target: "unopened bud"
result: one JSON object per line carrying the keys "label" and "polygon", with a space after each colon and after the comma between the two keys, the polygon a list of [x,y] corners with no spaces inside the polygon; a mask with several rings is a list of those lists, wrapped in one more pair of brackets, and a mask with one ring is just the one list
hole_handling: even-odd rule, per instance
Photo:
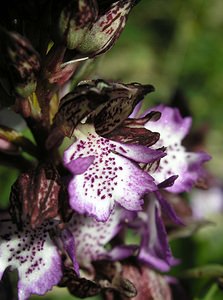
{"label": "unopened bud", "polygon": [[130,0],[123,1],[123,0],[118,1],[112,4],[104,11],[100,13],[100,4],[97,5],[96,1],[90,0],[78,0],[78,10],[74,11],[74,3],[71,10],[71,5],[65,8],[61,14],[59,24],[60,35],[62,35],[68,49],[73,49],[78,53],[77,55],[81,57],[86,56],[93,57],[103,53],[110,49],[119,37],[125,25],[129,13],[136,1]]}
{"label": "unopened bud", "polygon": [[0,67],[0,75],[7,83],[9,89],[15,94],[25,98],[35,91],[36,87],[37,78],[37,74],[40,68],[39,55],[33,48],[27,39],[17,33],[7,31],[1,28],[0,29],[0,54],[1,58]]}
{"label": "unopened bud", "polygon": [[97,15],[97,7],[94,0],[77,0],[79,1],[74,1],[65,7],[62,12],[60,16],[59,23],[59,33],[63,40],[64,39],[68,49],[74,49],[78,47],[82,42],[84,36],[86,32],[91,25],[94,21],[94,20]]}
{"label": "unopened bud", "polygon": [[60,213],[59,200],[62,195],[63,190],[59,175],[54,167],[50,165],[41,165],[34,169],[21,174],[15,183],[12,187],[12,191],[10,196],[11,208],[11,214],[14,221],[18,224],[23,217],[30,222],[31,227],[35,228],[41,225],[44,221],[54,219],[60,219]]}

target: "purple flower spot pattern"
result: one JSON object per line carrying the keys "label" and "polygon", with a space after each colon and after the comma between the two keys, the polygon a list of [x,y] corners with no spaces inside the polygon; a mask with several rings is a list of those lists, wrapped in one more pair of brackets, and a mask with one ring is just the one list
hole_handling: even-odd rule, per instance
{"label": "purple flower spot pattern", "polygon": [[158,168],[152,175],[158,184],[173,175],[179,175],[173,186],[166,188],[168,191],[177,193],[190,190],[202,172],[202,164],[206,161],[210,159],[209,155],[203,152],[199,152],[195,153],[191,152],[187,152],[184,146],[182,146],[182,141],[189,131],[192,121],[190,117],[182,118],[178,110],[161,105],[150,109],[150,111],[161,111],[161,118],[155,122],[149,122],[145,124],[145,128],[152,131],[160,133],[160,138],[152,148],[166,147],[167,156],[161,160]]}
{"label": "purple flower spot pattern", "polygon": [[109,253],[104,247],[119,231],[122,227],[124,223],[128,221],[128,217],[125,210],[116,207],[110,216],[106,223],[97,221],[93,218],[82,215],[75,214],[70,222],[69,229],[72,233],[74,237],[75,241],[76,258],[78,262],[81,267],[89,268],[91,264],[91,261],[102,259],[109,258]]}
{"label": "purple flower spot pattern", "polygon": [[29,224],[25,224],[22,231],[18,231],[17,227],[9,221],[1,221],[0,238],[0,258],[1,262],[0,269],[0,278],[2,277],[3,273],[7,267],[11,267],[13,269],[17,269],[19,274],[18,291],[18,300],[26,300],[33,293],[41,295],[45,293],[60,281],[62,276],[61,263],[61,259],[56,247],[50,239],[48,231],[49,229],[45,223],[43,225],[34,230],[31,229]]}
{"label": "purple flower spot pattern", "polygon": [[[64,152],[64,159],[65,165],[74,175],[69,184],[69,188],[70,204],[73,209],[80,213],[86,213],[93,216],[99,221],[106,221],[108,218],[114,206],[115,201],[128,210],[141,210],[142,201],[143,195],[147,192],[156,190],[157,188],[152,177],[137,166],[132,160],[144,162],[152,161],[163,156],[163,152],[149,149],[143,146],[121,144],[98,136],[91,128],[86,135],[72,145]],[[94,161],[90,164],[88,169],[82,174],[77,175],[74,169],[75,160],[82,158],[85,160],[89,156],[94,156]]]}

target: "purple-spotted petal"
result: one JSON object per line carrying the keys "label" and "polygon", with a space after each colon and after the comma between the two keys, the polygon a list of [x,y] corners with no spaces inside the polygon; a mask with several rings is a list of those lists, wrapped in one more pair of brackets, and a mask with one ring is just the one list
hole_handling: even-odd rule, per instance
{"label": "purple-spotted petal", "polygon": [[167,142],[166,146],[171,145],[172,145],[176,142],[183,139],[188,133],[190,129],[192,121],[191,117],[189,117],[183,118],[180,114],[179,110],[177,108],[173,108],[162,105],[161,105],[154,107],[143,113],[145,114],[142,115],[145,115],[152,111],[157,111],[161,112],[161,116],[159,120],[156,122],[148,122],[146,125],[146,129],[148,126],[148,129],[152,131],[159,132],[160,134],[160,140]]}
{"label": "purple-spotted petal", "polygon": [[[80,266],[85,267],[90,267],[92,261],[102,259],[109,258],[110,256],[108,252],[104,247],[120,230],[124,225],[125,223],[130,222],[133,216],[124,210],[120,208],[116,207],[110,216],[106,223],[97,221],[93,218],[88,217],[84,215],[75,214],[69,224],[69,229],[72,233],[74,237],[75,241],[75,248],[77,260]],[[129,249],[127,254],[125,251],[125,256],[130,253]],[[122,253],[118,253],[124,255],[123,250]]]}
{"label": "purple-spotted petal", "polygon": [[24,226],[23,231],[18,231],[16,226],[8,220],[1,220],[0,229],[0,278],[1,278],[6,268],[10,267],[18,270],[19,277],[18,288],[18,300],[27,300],[31,294],[43,295],[55,285],[59,282],[62,276],[61,259],[56,247],[52,242],[49,236],[46,224],[32,231],[29,226]]}
{"label": "purple-spotted petal", "polygon": [[175,182],[172,186],[166,188],[169,192],[178,193],[188,191],[192,188],[194,184],[199,178],[203,174],[202,164],[212,158],[207,154],[203,152],[191,153],[193,152],[186,152],[183,146],[179,146],[179,151],[172,151],[167,149],[167,156],[163,159],[161,159],[159,167],[156,172],[152,174],[156,181],[160,182],[166,179],[166,178],[175,174],[178,174],[178,177]]}
{"label": "purple-spotted petal", "polygon": [[163,152],[151,150],[146,147],[134,145],[126,145],[111,141],[105,138],[98,136],[95,132],[91,131],[86,136],[82,135],[80,140],[76,142],[67,149],[64,154],[64,158],[65,166],[70,164],[77,159],[84,158],[91,156],[95,157],[94,161],[83,174],[79,174],[80,172],[73,172],[74,176],[70,181],[68,189],[70,198],[70,204],[72,208],[80,213],[86,213],[93,216],[100,221],[107,221],[116,201],[122,206],[129,210],[140,210],[143,203],[142,199],[145,193],[151,191],[155,191],[157,188],[152,177],[127,158],[131,158],[138,162],[150,162],[163,156]]}
{"label": "purple-spotted petal", "polygon": [[160,138],[156,144],[151,147],[155,148],[166,147],[166,156],[160,160],[159,166],[152,175],[157,183],[163,182],[173,175],[178,175],[178,177],[173,185],[165,188],[167,190],[176,193],[187,191],[191,189],[193,185],[199,178],[202,174],[202,164],[210,159],[209,155],[203,152],[191,153],[193,152],[187,152],[182,144],[182,140],[189,131],[191,124],[191,117],[182,118],[178,109],[167,107],[161,105],[151,109],[153,111],[157,111],[161,112],[161,116],[159,120],[155,122],[148,122],[144,125],[146,129],[159,132]]}

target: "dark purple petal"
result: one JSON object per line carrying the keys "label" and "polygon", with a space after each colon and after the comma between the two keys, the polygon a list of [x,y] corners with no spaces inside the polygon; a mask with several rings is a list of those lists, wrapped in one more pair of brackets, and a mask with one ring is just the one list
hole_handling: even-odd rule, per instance
{"label": "dark purple petal", "polygon": [[141,85],[136,83],[130,84],[125,84],[108,82],[101,80],[96,80],[94,81],[90,81],[78,85],[73,92],[68,94],[61,99],[58,111],[54,118],[52,128],[46,143],[48,149],[60,144],[64,137],[65,136],[71,137],[74,130],[80,121],[87,117],[87,121],[95,124],[96,130],[101,136],[108,133],[118,126],[126,119],[133,109],[136,104],[144,97],[144,95],[154,90],[154,88],[150,85]]}
{"label": "dark purple petal", "polygon": [[73,235],[71,231],[68,229],[63,229],[61,233],[61,237],[63,244],[64,250],[66,251],[70,258],[73,263],[73,268],[76,274],[79,275],[79,265],[76,258],[75,244],[75,240]]}
{"label": "dark purple petal", "polygon": [[161,207],[163,213],[172,221],[176,224],[179,225],[184,225],[183,221],[177,216],[174,210],[170,204],[168,202],[162,195],[159,191],[154,192],[154,193],[157,199],[158,200]]}
{"label": "dark purple petal", "polygon": [[18,288],[18,300],[27,300],[31,294],[43,295],[55,285],[57,285],[62,277],[62,273],[61,258],[56,247],[52,242],[47,231],[48,231],[47,225],[44,224],[36,230],[31,230],[29,225],[24,225],[24,229],[22,231],[18,231],[17,227],[10,221],[6,220],[0,220],[0,278],[2,277],[3,273],[7,267],[18,270],[19,277]]}
{"label": "dark purple petal", "polygon": [[164,272],[169,271],[170,268],[178,262],[172,256],[170,248],[168,244],[167,235],[162,219],[160,215],[159,207],[154,199],[148,199],[149,201],[148,211],[148,215],[141,213],[142,221],[140,230],[142,235],[142,239],[139,253],[138,258],[143,262],[147,264],[151,267]]}
{"label": "dark purple petal", "polygon": [[132,144],[141,145],[149,147],[154,144],[159,140],[159,133],[154,133],[144,128],[125,127],[121,125],[111,132],[110,134],[106,135],[106,137],[112,140],[122,143],[127,143]]}
{"label": "dark purple petal", "polygon": [[105,137],[118,142],[125,143],[140,145],[143,145],[149,147],[156,143],[159,139],[160,138],[160,134],[159,133],[150,131],[145,128],[145,124],[149,121],[154,121],[159,119],[161,114],[158,112],[150,112],[149,114],[142,118],[134,119],[129,119],[131,118],[126,119],[117,127],[113,129],[110,133],[106,134],[106,136]]}
{"label": "dark purple petal", "polygon": [[168,178],[162,182],[158,184],[158,188],[161,189],[168,188],[166,187],[171,187],[175,182],[175,181],[178,177],[178,175],[174,175]]}

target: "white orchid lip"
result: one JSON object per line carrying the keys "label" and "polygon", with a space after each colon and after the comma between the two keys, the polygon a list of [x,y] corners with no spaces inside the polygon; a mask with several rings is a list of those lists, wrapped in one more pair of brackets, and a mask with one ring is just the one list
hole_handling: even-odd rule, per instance
{"label": "white orchid lip", "polygon": [[18,270],[19,279],[18,286],[18,300],[27,300],[31,294],[36,294],[43,295],[55,285],[58,284],[62,276],[62,268],[60,255],[56,247],[49,236],[48,226],[52,227],[53,226],[46,223],[34,230],[30,229],[30,224],[24,224],[23,230],[18,230],[15,224],[14,224],[9,220],[0,220],[0,258],[1,262],[0,267],[0,278],[1,278],[6,268],[10,267]]}
{"label": "white orchid lip", "polygon": [[[74,176],[70,179],[69,188],[70,204],[73,209],[81,214],[86,213],[93,216],[99,221],[106,221],[108,218],[116,201],[122,206],[129,210],[140,210],[143,203],[143,197],[146,192],[155,191],[157,188],[152,177],[138,167],[137,162],[148,163],[161,158],[165,155],[162,151],[154,150],[144,146],[123,144],[98,136],[95,131],[93,126],[83,125],[82,131],[75,129],[75,134],[78,140],[65,151],[64,156],[64,163]],[[79,169],[84,171],[81,175]]]}
{"label": "white orchid lip", "polygon": [[93,218],[89,217],[85,215],[81,215],[74,213],[73,217],[69,223],[68,228],[73,235],[75,242],[75,250],[77,259],[79,264],[83,268],[91,269],[91,262],[94,261],[104,259],[122,259],[127,256],[130,256],[135,249],[135,247],[129,245],[127,246],[122,245],[114,248],[110,251],[105,248],[105,245],[110,242],[113,237],[129,222],[133,219],[135,215],[120,207],[116,206],[106,223],[97,221]]}

